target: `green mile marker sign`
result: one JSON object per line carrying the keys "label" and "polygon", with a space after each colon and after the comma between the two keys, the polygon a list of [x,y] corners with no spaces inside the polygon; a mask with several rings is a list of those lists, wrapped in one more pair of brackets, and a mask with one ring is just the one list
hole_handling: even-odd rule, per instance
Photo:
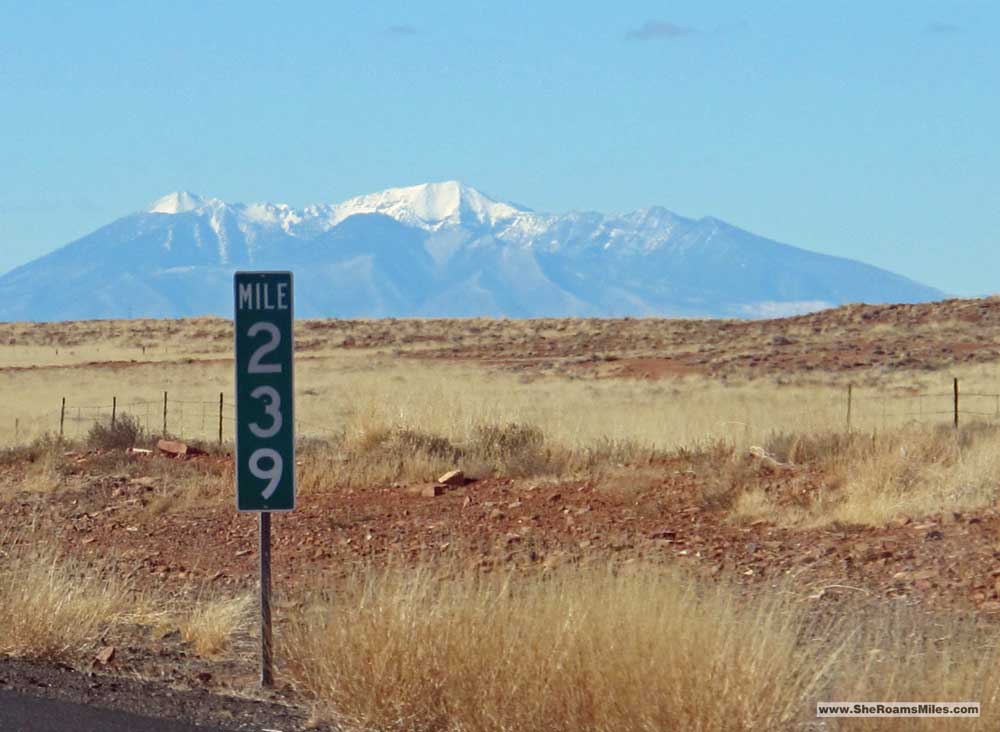
{"label": "green mile marker sign", "polygon": [[237,272],[234,278],[235,310],[237,510],[243,512],[292,511],[295,506],[295,476],[293,388],[293,280],[291,272]]}

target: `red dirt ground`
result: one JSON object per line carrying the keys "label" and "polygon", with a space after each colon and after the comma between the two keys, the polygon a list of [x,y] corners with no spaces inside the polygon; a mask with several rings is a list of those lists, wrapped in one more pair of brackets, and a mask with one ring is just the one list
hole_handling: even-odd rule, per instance
{"label": "red dirt ground", "polygon": [[[797,586],[819,599],[845,592],[917,601],[929,607],[1000,612],[1000,513],[994,508],[971,515],[945,514],[880,528],[838,525],[820,529],[782,528],[762,520],[741,524],[730,519],[725,502],[710,499],[715,467],[676,460],[643,468],[634,488],[626,472],[611,485],[585,481],[549,483],[493,479],[475,482],[437,497],[421,497],[402,487],[333,490],[302,496],[296,512],[274,517],[274,569],[277,586],[288,589],[312,584],[322,576],[346,574],[361,566],[447,555],[484,570],[511,568],[527,571],[573,562],[646,559],[681,562],[710,576],[731,576],[749,584],[794,573]],[[257,572],[255,516],[236,514],[229,495],[214,496],[204,507],[155,513],[149,510],[151,489],[125,476],[86,475],[82,487],[51,494],[25,493],[1,501],[6,524],[52,528],[70,555],[112,560],[128,575],[179,589],[193,585],[251,588]],[[807,466],[777,468],[747,458],[754,476],[779,503],[803,503],[823,479]],[[140,457],[154,474],[155,462],[169,457]]]}

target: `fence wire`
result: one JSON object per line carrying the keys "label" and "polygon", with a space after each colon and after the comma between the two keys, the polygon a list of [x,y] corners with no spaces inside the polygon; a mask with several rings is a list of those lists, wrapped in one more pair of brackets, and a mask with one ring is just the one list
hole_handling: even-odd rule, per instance
{"label": "fence wire", "polygon": [[[232,441],[236,422],[235,406],[225,394],[203,399],[175,399],[161,391],[157,397],[118,401],[113,397],[102,403],[75,403],[69,397],[58,407],[34,415],[14,417],[12,424],[3,426],[3,431],[13,436],[15,444],[48,433],[73,438],[84,438],[95,424],[105,424],[126,414],[137,421],[148,434],[173,436],[181,439],[220,440],[227,441]],[[1000,423],[1000,393],[978,391],[959,394],[956,402],[955,392],[879,393],[849,389],[845,395],[842,425],[849,429],[883,429],[908,424],[944,424],[965,421]],[[328,437],[337,434],[341,425],[295,418],[296,434],[305,437]],[[815,417],[815,408],[804,407],[802,411],[804,417]],[[834,424],[838,421],[835,412],[829,412]],[[733,422],[749,429],[749,424]]]}
{"label": "fence wire", "polygon": [[885,429],[893,424],[914,422],[924,424],[952,422],[954,425],[971,418],[978,422],[1000,422],[1000,393],[976,391],[972,392],[962,392],[956,379],[952,392],[931,392],[900,394],[885,394],[869,395],[848,390],[847,405],[847,426],[880,426]]}
{"label": "fence wire", "polygon": [[[47,433],[73,439],[85,437],[96,424],[106,425],[126,415],[135,420],[150,435],[166,435],[182,439],[197,439],[205,441],[232,441],[236,420],[235,407],[231,401],[217,396],[211,399],[173,399],[168,394],[167,398],[120,400],[112,398],[105,403],[76,403],[67,397],[59,407],[35,415],[15,417],[10,427],[15,445]],[[329,436],[335,432],[334,426],[296,419],[296,433],[301,436]]]}

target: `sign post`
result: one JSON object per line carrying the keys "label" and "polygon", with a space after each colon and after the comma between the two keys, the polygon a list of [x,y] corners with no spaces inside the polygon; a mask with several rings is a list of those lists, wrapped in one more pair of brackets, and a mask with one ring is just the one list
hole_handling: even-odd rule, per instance
{"label": "sign post", "polygon": [[295,464],[293,366],[294,351],[293,334],[293,280],[290,272],[237,272],[234,278],[235,315],[236,410],[235,451],[238,512],[259,512],[261,643],[261,684],[266,687],[273,685],[271,605],[270,598],[271,572],[270,512],[288,512],[295,508]]}

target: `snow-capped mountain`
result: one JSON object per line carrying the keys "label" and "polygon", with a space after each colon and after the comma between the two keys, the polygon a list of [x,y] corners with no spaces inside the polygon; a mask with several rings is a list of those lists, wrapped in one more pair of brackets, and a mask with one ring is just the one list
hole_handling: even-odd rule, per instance
{"label": "snow-capped mountain", "polygon": [[608,316],[641,315],[774,317],[850,302],[913,302],[941,298],[942,292],[860,262],[813,253],[759,237],[713,218],[687,219],[658,206],[615,216],[592,213],[544,214],[494,199],[461,183],[453,181],[384,190],[338,203],[296,209],[279,203],[232,204],[186,192],[169,193],[146,209],[113,222],[84,237],[0,277],[0,320],[43,320],[231,314],[231,274],[238,269],[292,269],[297,275],[297,314],[302,317],[463,316]]}

